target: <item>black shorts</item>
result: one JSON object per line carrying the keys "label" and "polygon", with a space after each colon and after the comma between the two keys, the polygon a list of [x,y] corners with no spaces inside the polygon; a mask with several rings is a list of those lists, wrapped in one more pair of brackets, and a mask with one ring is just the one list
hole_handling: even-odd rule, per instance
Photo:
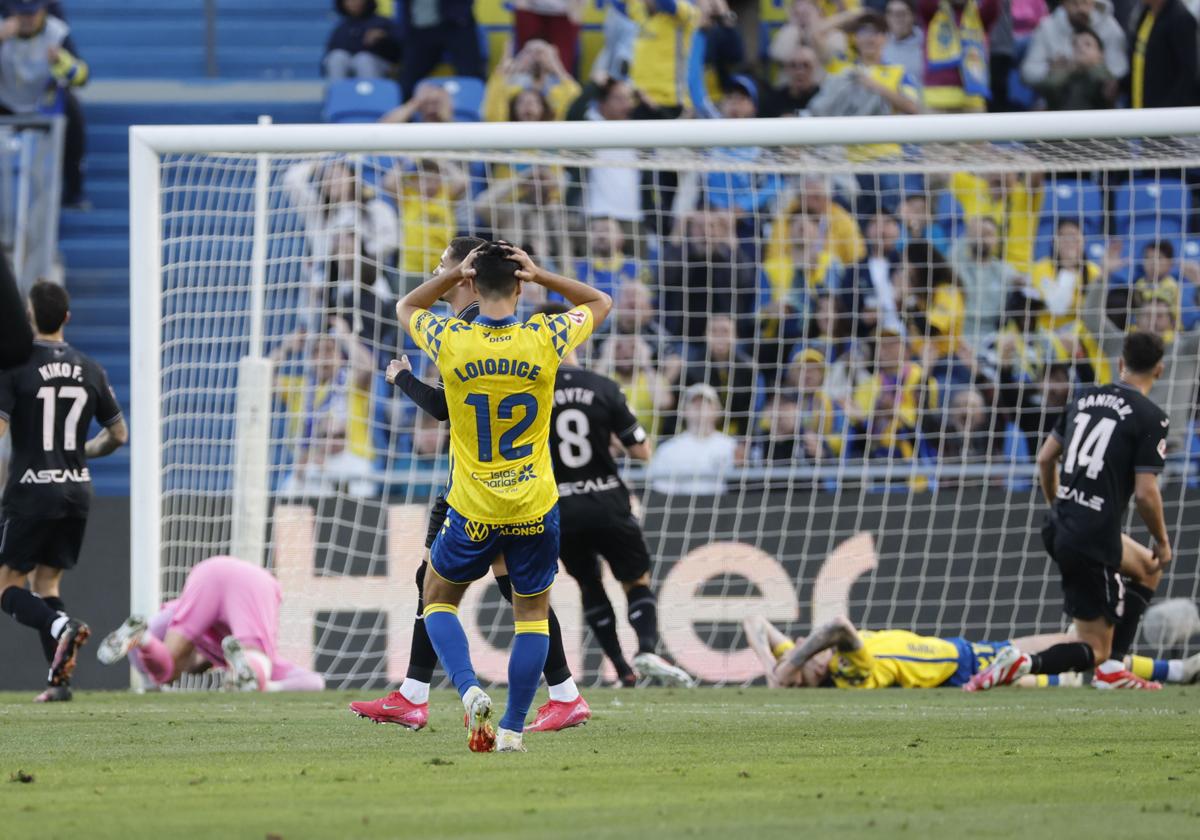
{"label": "black shorts", "polygon": [[9,516],[0,523],[0,564],[23,574],[31,572],[39,565],[68,570],[76,566],[80,554],[87,520],[83,518],[33,519]]}
{"label": "black shorts", "polygon": [[1048,518],[1042,529],[1042,538],[1047,551],[1060,569],[1064,601],[1064,612],[1073,618],[1084,620],[1094,620],[1102,617],[1111,625],[1117,624],[1124,613],[1125,583],[1119,569],[1101,562],[1090,553],[1079,550],[1073,537],[1059,529],[1052,518]]}
{"label": "black shorts", "polygon": [[604,557],[617,581],[632,582],[650,571],[650,556],[639,523],[632,515],[619,518],[605,519],[586,529],[563,527],[560,538],[560,558],[565,569],[573,577],[579,580],[590,580],[600,577],[599,558]]}
{"label": "black shorts", "polygon": [[448,503],[444,495],[438,495],[435,499],[430,513],[425,544],[425,549],[431,549],[434,542],[446,518],[449,507]]}

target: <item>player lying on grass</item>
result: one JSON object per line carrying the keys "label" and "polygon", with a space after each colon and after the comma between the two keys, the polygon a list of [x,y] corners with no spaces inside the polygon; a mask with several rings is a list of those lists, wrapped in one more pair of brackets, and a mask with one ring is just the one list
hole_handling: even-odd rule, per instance
{"label": "player lying on grass", "polygon": [[[445,520],[448,507],[444,492],[435,499],[430,513],[423,561],[417,570],[418,606],[413,628],[408,667],[404,681],[398,689],[375,701],[357,701],[350,704],[351,712],[378,723],[394,723],[417,731],[428,722],[428,700],[431,681],[438,660],[423,619],[423,591],[430,549]],[[549,612],[549,648],[543,672],[548,686],[549,701],[540,708],[526,731],[554,731],[582,724],[590,719],[590,709],[575,684],[567,661],[559,623],[552,608]],[[439,420],[450,419],[444,385],[430,386],[414,376],[407,357],[403,356],[389,363],[386,379],[403,391],[422,410]],[[479,314],[479,302],[472,283],[464,280],[449,289],[442,297],[460,321],[473,322]],[[435,277],[460,265],[472,250],[484,244],[484,240],[473,237],[459,237],[452,240],[433,273]],[[513,599],[511,582],[502,558],[491,567],[501,594],[511,605]]]}
{"label": "player lying on grass", "polygon": [[[970,692],[1015,682],[1026,675],[1094,671],[1093,686],[1106,689],[1157,689],[1162,687],[1126,670],[1124,663],[1137,633],[1138,625],[1172,557],[1157,478],[1164,466],[1169,419],[1147,396],[1163,370],[1163,339],[1152,333],[1136,332],[1126,335],[1119,364],[1120,382],[1087,388],[1073,396],[1037,456],[1042,491],[1051,508],[1041,534],[1045,548],[1060,570],[1065,612],[1073,619],[1078,638],[1046,648],[1013,645],[963,687]],[[1154,542],[1150,550],[1121,533],[1131,496]]]}
{"label": "player lying on grass", "polygon": [[1011,644],[1044,645],[1071,638],[1064,634],[1049,634],[1018,639],[1013,642],[972,642],[960,637],[945,638],[921,636],[910,631],[892,629],[879,631],[859,630],[845,617],[835,618],[815,629],[809,636],[790,639],[761,616],[754,616],[742,622],[748,642],[763,664],[769,687],[827,687],[872,689],[896,686],[906,688],[928,688],[963,685]]}
{"label": "player lying on grass", "polygon": [[[476,248],[459,266],[422,284],[397,304],[398,320],[437,366],[445,384],[450,417],[451,478],[446,519],[433,544],[425,584],[425,626],[443,667],[458,690],[469,719],[469,747],[475,751],[522,751],[525,718],[541,678],[549,643],[549,590],[556,575],[559,545],[558,494],[551,467],[548,439],[555,373],[565,355],[581,343],[607,315],[612,303],[606,294],[537,267],[523,251],[495,243]],[[491,726],[491,701],[478,683],[457,608],[469,584],[487,574],[493,561],[504,557],[514,593],[515,632],[509,663],[508,704],[497,734]],[[562,316],[537,315],[522,324],[515,314],[523,282],[534,282],[569,299],[574,308]],[[435,315],[428,309],[463,279],[473,283],[481,311],[474,324]]]}
{"label": "player lying on grass", "polygon": [[[923,637],[904,630],[858,631],[847,618],[836,618],[816,630],[812,636],[790,639],[760,615],[743,622],[748,642],[763,663],[769,687],[854,687],[858,688],[962,686],[965,677],[984,669],[1001,649],[1010,646],[1040,647],[1077,639],[1071,634],[1046,634],[999,642],[975,643],[959,638]],[[1194,683],[1200,675],[1200,653],[1185,659],[1164,660],[1130,655],[1126,666],[1138,675],[1174,683]],[[1030,687],[1081,685],[1083,680],[1061,681],[1056,677],[1029,676],[1021,684]]]}
{"label": "player lying on grass", "polygon": [[325,681],[319,674],[282,659],[277,652],[278,621],[281,592],[278,582],[267,570],[230,556],[214,556],[199,562],[189,573],[178,599],[167,602],[149,621],[133,615],[103,640],[97,654],[101,662],[111,665],[127,655],[136,667],[156,685],[166,685],[186,673],[201,673],[214,666],[229,671],[226,686],[240,691],[321,691]]}

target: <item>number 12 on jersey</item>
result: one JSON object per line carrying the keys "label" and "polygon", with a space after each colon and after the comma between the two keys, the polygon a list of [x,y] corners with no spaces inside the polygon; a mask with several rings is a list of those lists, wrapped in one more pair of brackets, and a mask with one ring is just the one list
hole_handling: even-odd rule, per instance
{"label": "number 12 on jersey", "polygon": [[[521,416],[499,437],[499,454],[502,460],[520,460],[533,453],[533,444],[516,445],[516,441],[535,421],[538,411],[538,402],[532,394],[511,394],[500,401],[496,409],[496,421],[512,421],[518,409],[523,409]],[[477,428],[478,458],[482,464],[494,461],[493,444],[493,428],[490,397],[484,393],[469,393],[463,402],[475,409]]]}
{"label": "number 12 on jersey", "polygon": [[1104,466],[1104,456],[1118,421],[1111,418],[1099,418],[1085,438],[1085,432],[1092,420],[1092,415],[1082,412],[1076,415],[1064,465],[1064,472],[1073,473],[1077,465],[1086,468],[1086,476],[1092,480],[1099,476]]}

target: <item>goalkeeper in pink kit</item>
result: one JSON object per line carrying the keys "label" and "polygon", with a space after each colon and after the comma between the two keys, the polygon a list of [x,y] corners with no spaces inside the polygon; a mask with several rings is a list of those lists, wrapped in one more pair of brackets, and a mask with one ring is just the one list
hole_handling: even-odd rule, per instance
{"label": "goalkeeper in pink kit", "polygon": [[282,597],[278,581],[264,569],[231,556],[214,556],[204,560],[191,569],[179,598],[168,602],[149,621],[133,615],[103,640],[97,654],[100,661],[110,665],[128,654],[135,667],[157,685],[166,685],[186,673],[199,673],[215,666],[229,671],[226,683],[237,690],[284,691],[321,691],[325,680],[316,673],[280,658],[276,648],[279,608]]}

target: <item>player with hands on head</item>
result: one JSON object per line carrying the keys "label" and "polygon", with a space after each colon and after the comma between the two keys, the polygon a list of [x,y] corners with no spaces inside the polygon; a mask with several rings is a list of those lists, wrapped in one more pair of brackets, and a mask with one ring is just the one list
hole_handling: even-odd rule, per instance
{"label": "player with hands on head", "polygon": [[[353,713],[378,723],[394,723],[416,731],[428,723],[428,699],[433,673],[438,661],[423,620],[424,600],[419,593],[406,676],[399,688],[376,700],[352,702],[349,707]],[[534,721],[525,731],[554,731],[585,723],[591,716],[590,709],[574,681],[567,660],[558,619],[551,608],[549,612],[549,649],[543,672],[551,699],[538,710]],[[414,376],[409,358],[403,355],[389,363],[385,375],[386,380],[400,389],[427,414],[439,420],[448,420],[449,414],[443,382],[433,387]],[[463,279],[442,296],[460,321],[473,322],[479,314],[479,301],[472,284]],[[418,593],[423,591],[430,549],[445,520],[448,507],[444,492],[435,498],[430,514],[425,547],[426,555],[416,574]],[[434,276],[458,266],[469,253],[485,241],[472,237],[460,237],[451,241],[434,272]],[[498,587],[509,604],[513,599],[511,582],[502,557],[491,565]]]}
{"label": "player with hands on head", "polygon": [[[1012,646],[964,687],[968,691],[985,690],[1016,681],[1027,674],[1057,674],[1095,669],[1092,684],[1101,689],[1157,689],[1162,687],[1127,670],[1124,661],[1136,637],[1138,625],[1172,557],[1157,477],[1165,463],[1169,419],[1147,396],[1164,370],[1162,337],[1148,332],[1131,332],[1125,338],[1119,366],[1120,382],[1087,388],[1072,397],[1036,456],[1042,491],[1051,508],[1041,532],[1044,546],[1061,573],[1065,612],[1073,619],[1078,638],[1030,655]],[[1122,532],[1130,497],[1154,542],[1149,550]]]}
{"label": "player with hands on head", "polygon": [[[525,718],[539,682],[549,646],[549,593],[558,567],[558,494],[551,466],[548,438],[554,395],[554,375],[566,354],[585,340],[608,315],[612,299],[586,285],[544,270],[518,248],[491,242],[474,250],[462,263],[422,284],[397,304],[397,318],[442,373],[451,423],[451,478],[446,519],[433,544],[425,587],[425,625],[440,660],[458,690],[469,720],[469,747],[476,751],[522,751]],[[504,557],[513,587],[516,630],[509,662],[509,700],[497,734],[491,726],[491,701],[476,678],[465,633],[456,612],[468,585],[483,576],[500,555]],[[533,282],[568,299],[574,307],[562,316],[537,315],[522,323],[515,315],[523,283]],[[478,294],[480,313],[474,323],[438,316],[428,309],[463,280]]]}

